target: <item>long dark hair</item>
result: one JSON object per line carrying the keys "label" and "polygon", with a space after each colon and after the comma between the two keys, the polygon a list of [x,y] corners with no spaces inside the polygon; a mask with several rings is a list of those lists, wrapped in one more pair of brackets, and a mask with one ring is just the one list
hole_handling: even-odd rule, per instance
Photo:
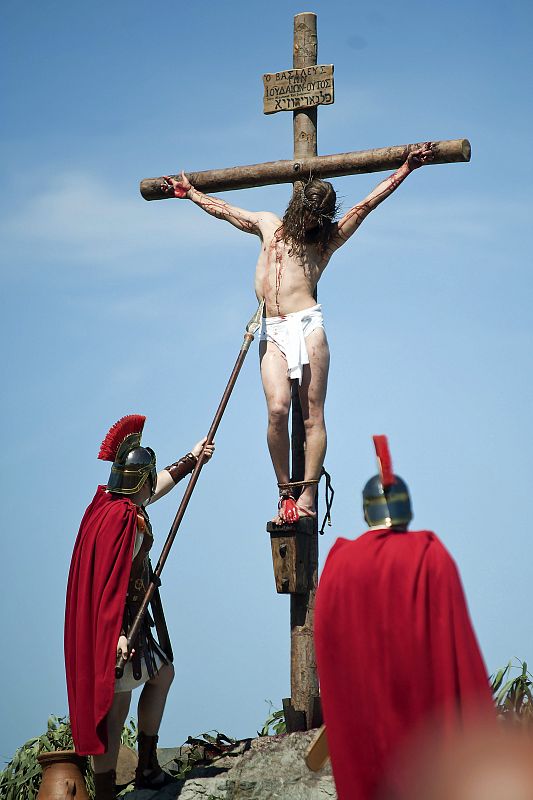
{"label": "long dark hair", "polygon": [[[330,182],[319,179],[311,179],[300,190],[295,189],[293,196],[286,209],[279,232],[279,237],[291,245],[291,253],[302,259],[307,244],[315,244],[320,254],[324,252],[335,229],[334,218],[338,210],[335,190]],[[306,227],[306,221],[310,218],[317,223],[311,227]]]}

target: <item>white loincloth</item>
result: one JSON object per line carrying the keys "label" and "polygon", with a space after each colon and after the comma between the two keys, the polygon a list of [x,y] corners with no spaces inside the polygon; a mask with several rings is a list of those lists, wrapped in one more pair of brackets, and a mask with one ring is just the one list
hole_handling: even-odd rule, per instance
{"label": "white loincloth", "polygon": [[282,316],[270,317],[263,317],[260,340],[273,342],[279,349],[287,361],[287,375],[289,379],[297,379],[301,386],[302,380],[303,366],[310,363],[305,340],[317,327],[325,330],[321,304],[309,308]]}

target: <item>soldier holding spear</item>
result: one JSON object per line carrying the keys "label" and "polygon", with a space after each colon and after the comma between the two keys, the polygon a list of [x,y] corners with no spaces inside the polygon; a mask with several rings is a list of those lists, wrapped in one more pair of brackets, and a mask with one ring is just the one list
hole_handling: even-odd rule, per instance
{"label": "soldier holding spear", "polygon": [[[153,594],[149,614],[145,615],[133,649],[128,648],[127,634],[152,578],[148,553],[153,543],[153,535],[146,507],[168,493],[180,480],[193,471],[199,459],[210,460],[215,446],[203,439],[178,461],[157,473],[155,452],[140,445],[145,416],[130,414],[114,424],[104,439],[98,458],[113,462],[107,486],[99,486],[83,518],[73,552],[67,591],[65,623],[65,659],[71,727],[76,750],[80,755],[93,755],[96,800],[115,800],[115,772],[122,730],[130,705],[132,688],[143,685],[138,707],[138,741],[139,759],[135,782],[137,788],[158,789],[169,780],[157,762],[156,750],[159,729],[168,692],[174,676],[172,650],[158,591]],[[115,652],[125,660],[124,676],[115,681]]]}
{"label": "soldier holding spear", "polygon": [[[157,790],[169,781],[156,760],[158,732],[169,688],[173,678],[172,652],[158,591],[162,571],[204,464],[214,453],[214,439],[250,346],[259,327],[264,305],[262,301],[247,326],[238,355],[206,437],[195,445],[192,451],[157,474],[154,450],[140,446],[145,417],[138,415],[125,416],[111,428],[101,446],[99,458],[114,462],[107,487],[100,486],[82,521],[74,549],[69,576],[65,620],[65,659],[71,724],[76,753],[93,756],[96,794],[94,800],[115,800],[115,771],[122,729],[129,709],[132,687],[144,684],[138,711],[138,739],[139,759],[136,775],[136,788]],[[146,506],[170,491],[188,473],[192,473],[155,568],[151,569],[148,555],[153,539]],[[150,629],[156,627],[157,641]]]}

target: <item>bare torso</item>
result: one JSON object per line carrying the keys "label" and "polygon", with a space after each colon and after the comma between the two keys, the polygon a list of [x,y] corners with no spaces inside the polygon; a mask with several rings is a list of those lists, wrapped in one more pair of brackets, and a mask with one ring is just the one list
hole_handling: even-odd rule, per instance
{"label": "bare torso", "polygon": [[282,239],[280,233],[281,220],[275,214],[263,214],[260,225],[262,242],[255,273],[255,291],[258,299],[266,298],[266,317],[281,316],[311,307],[316,304],[313,294],[317,284],[329,260],[320,255],[315,245],[309,245],[305,248],[303,260],[291,253],[291,246]]}
{"label": "bare torso", "polygon": [[273,213],[264,211],[252,212],[231,205],[219,198],[206,195],[194,188],[183,172],[180,181],[167,176],[160,188],[164,191],[173,191],[175,197],[183,198],[187,197],[211,215],[229,222],[240,230],[260,236],[261,250],[256,266],[255,289],[258,299],[266,299],[266,316],[281,316],[308,308],[316,304],[313,294],[317,284],[333,252],[345,243],[369,213],[396,189],[412,170],[433,160],[433,145],[429,142],[410,151],[404,164],[375,188],[368,196],[351,208],[333,228],[324,252],[319,252],[314,244],[305,244],[302,258],[291,253],[291,246],[281,238],[281,219]]}

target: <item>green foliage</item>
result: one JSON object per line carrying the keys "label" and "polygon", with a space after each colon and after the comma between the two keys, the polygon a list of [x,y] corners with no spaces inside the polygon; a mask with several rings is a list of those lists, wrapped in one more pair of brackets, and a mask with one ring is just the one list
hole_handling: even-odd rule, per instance
{"label": "green foliage", "polygon": [[257,732],[259,736],[277,735],[286,733],[286,724],[283,710],[275,710],[272,702],[270,700],[265,701],[269,707],[269,714],[260,731]]}
{"label": "green foliage", "polygon": [[189,736],[184,744],[190,747],[184,750],[179,760],[179,765],[178,770],[169,770],[172,775],[178,779],[185,779],[190,771],[196,766],[205,765],[231,751],[239,744],[238,740],[228,736],[216,730],[201,733],[195,737]]}
{"label": "green foliage", "polygon": [[125,745],[135,750],[136,745],[138,732],[136,723],[134,719],[130,718],[129,722],[124,726],[121,736],[121,744]]}
{"label": "green foliage", "polygon": [[[35,800],[41,782],[42,772],[36,757],[44,753],[62,750],[73,750],[74,748],[70,724],[67,717],[58,717],[51,715],[48,720],[46,732],[40,736],[29,740],[18,749],[11,760],[0,774],[0,799],[5,800]],[[125,726],[121,737],[122,742],[131,746],[135,744],[137,736],[135,724],[131,719],[129,725]],[[94,788],[91,768],[88,759],[83,773],[90,799],[94,797]]]}
{"label": "green foliage", "polygon": [[[527,662],[522,662],[518,659],[514,659],[515,663],[511,660],[505,667],[500,669],[491,677],[490,681],[494,699],[499,716],[508,721],[517,722],[526,725],[533,723],[533,675],[527,670]],[[518,674],[512,677],[512,672],[518,670]]]}
{"label": "green foliage", "polygon": [[12,759],[0,774],[0,796],[5,800],[32,800],[36,797],[41,780],[41,769],[36,757],[47,752],[73,749],[73,742],[69,721],[65,718],[51,715],[48,720],[46,733],[38,737],[30,739],[18,749]]}

